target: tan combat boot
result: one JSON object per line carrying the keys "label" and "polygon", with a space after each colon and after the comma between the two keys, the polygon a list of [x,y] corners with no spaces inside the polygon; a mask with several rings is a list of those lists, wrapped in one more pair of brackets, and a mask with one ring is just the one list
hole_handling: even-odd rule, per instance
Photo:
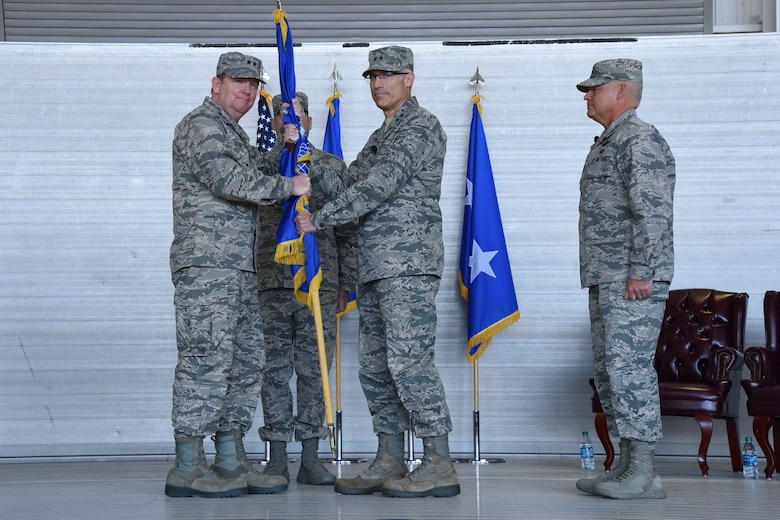
{"label": "tan combat boot", "polygon": [[392,435],[381,432],[378,436],[378,447],[376,456],[369,467],[355,477],[348,479],[338,479],[334,487],[335,492],[352,495],[364,495],[382,491],[383,483],[402,478],[409,472],[404,461],[404,443],[403,434]]}
{"label": "tan combat boot", "polygon": [[207,466],[202,437],[184,437],[176,439],[176,457],[175,466],[168,472],[165,488],[165,495],[172,497],[185,497],[198,496],[212,498],[233,497],[247,493],[247,483],[241,478],[222,478],[216,474]]}
{"label": "tan combat boot", "polygon": [[288,483],[290,479],[288,467],[288,457],[286,449],[287,443],[284,441],[269,441],[270,447],[270,459],[263,472],[265,475],[275,475],[282,476]]}
{"label": "tan combat boot", "polygon": [[450,456],[448,444],[448,438],[446,434],[441,436],[424,438],[423,443],[424,452],[421,464],[413,471],[400,480],[385,482],[382,489],[384,495],[393,497],[412,498],[429,496],[446,497],[460,495],[460,487],[455,469]]}
{"label": "tan combat boot", "polygon": [[615,499],[645,499],[649,498],[658,499],[666,498],[666,494],[662,487],[660,476],[656,474],[654,464],[654,443],[631,440],[631,457],[628,466],[622,474],[611,480],[598,483],[593,487],[593,494]]}
{"label": "tan combat boot", "polygon": [[247,458],[243,444],[243,438],[240,432],[234,431],[227,432],[217,432],[214,438],[216,449],[216,458],[212,469],[216,474],[225,478],[243,478],[247,484],[248,494],[271,494],[285,491],[288,487],[287,479],[278,475],[268,475],[263,473],[254,465]]}
{"label": "tan combat boot", "polygon": [[311,438],[302,440],[302,452],[300,465],[296,480],[298,483],[314,485],[332,485],[336,483],[336,478],[320,461],[318,457],[318,452],[319,438]]}
{"label": "tan combat boot", "polygon": [[621,438],[619,446],[620,448],[619,460],[617,466],[613,470],[602,475],[596,478],[586,479],[579,479],[576,483],[577,489],[586,493],[593,494],[593,489],[595,485],[601,482],[613,480],[623,473],[628,466],[630,458],[630,439],[625,438]]}

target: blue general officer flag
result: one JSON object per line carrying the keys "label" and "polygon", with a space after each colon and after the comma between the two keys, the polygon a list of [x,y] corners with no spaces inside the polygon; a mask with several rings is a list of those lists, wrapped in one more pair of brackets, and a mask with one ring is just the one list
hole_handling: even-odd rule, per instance
{"label": "blue general officer flag", "polygon": [[[295,217],[299,211],[309,211],[308,197],[303,195],[287,199],[283,205],[283,215],[277,230],[277,247],[274,260],[280,263],[290,265],[294,281],[294,293],[299,301],[312,307],[312,293],[319,290],[322,276],[316,240],[312,233],[298,233],[294,221]],[[276,30],[281,94],[283,103],[291,104],[283,113],[284,124],[295,124],[299,131],[300,136],[292,152],[288,147],[284,146],[280,164],[280,173],[289,177],[308,174],[311,158],[310,146],[304,130],[300,125],[300,118],[296,115],[291,102],[295,95],[296,89],[292,33],[287,22],[286,13],[280,9],[276,9],[273,14]]]}
{"label": "blue general officer flag", "polygon": [[467,355],[469,362],[474,362],[486,349],[494,335],[519,319],[519,312],[496,193],[489,153],[482,123],[479,96],[474,96],[469,148],[460,261],[458,277],[462,296],[468,303],[468,332]]}
{"label": "blue general officer flag", "polygon": [[[340,114],[340,102],[341,94],[337,92],[325,101],[329,110],[326,125],[323,146],[323,150],[336,156],[343,159],[343,153],[341,145]],[[348,297],[346,307],[343,312],[338,313],[339,317],[356,309],[357,287],[350,292]]]}
{"label": "blue general officer flag", "polygon": [[334,93],[326,102],[328,109],[328,114],[325,131],[323,146],[323,150],[336,156],[343,159],[343,153],[341,143],[340,114],[340,103],[341,93]]}

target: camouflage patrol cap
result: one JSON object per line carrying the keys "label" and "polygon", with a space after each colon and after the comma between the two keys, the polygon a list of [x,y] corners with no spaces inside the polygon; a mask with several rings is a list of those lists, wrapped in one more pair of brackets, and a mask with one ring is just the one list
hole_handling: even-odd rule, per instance
{"label": "camouflage patrol cap", "polygon": [[[302,108],[308,115],[308,99],[307,95],[302,92],[298,91],[295,96],[300,102]],[[272,98],[273,114],[276,115],[281,108],[282,98],[281,94],[277,94]]]}
{"label": "camouflage patrol cap", "polygon": [[409,73],[413,72],[413,53],[411,49],[399,46],[389,46],[370,51],[369,56],[369,66],[362,74],[365,78],[371,70],[398,72],[405,73]]}
{"label": "camouflage patrol cap", "polygon": [[577,89],[583,92],[587,92],[589,88],[601,85],[614,80],[637,82],[642,83],[642,65],[641,61],[630,59],[611,59],[601,61],[594,64],[590,78],[577,84]]}
{"label": "camouflage patrol cap", "polygon": [[263,68],[261,60],[255,57],[237,52],[228,52],[221,55],[218,61],[216,73],[217,76],[224,74],[232,78],[254,78],[265,84],[263,78]]}

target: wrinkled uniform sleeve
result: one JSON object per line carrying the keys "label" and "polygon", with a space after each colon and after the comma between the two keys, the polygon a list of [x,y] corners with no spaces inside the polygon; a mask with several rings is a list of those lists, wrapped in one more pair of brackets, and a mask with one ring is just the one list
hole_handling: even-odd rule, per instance
{"label": "wrinkled uniform sleeve", "polygon": [[279,175],[267,175],[278,172],[278,161],[274,164],[272,154],[260,154],[255,147],[249,145],[249,138],[238,123],[227,117],[215,117],[213,114],[201,111],[178,125],[174,145],[174,155],[179,158],[182,169],[196,178],[216,196],[226,199],[252,202],[256,204],[265,204],[284,199],[292,193],[292,180]]}
{"label": "wrinkled uniform sleeve", "polygon": [[671,282],[674,270],[673,225],[673,196],[675,184],[675,160],[668,145],[656,128],[637,118],[634,110],[630,110],[613,123],[593,145],[585,163],[580,184],[580,265],[582,286],[586,287],[605,282],[625,281],[629,278]]}
{"label": "wrinkled uniform sleeve", "polygon": [[174,237],[170,251],[171,272],[190,266],[229,268],[255,272],[254,252],[257,218],[257,205],[285,198],[292,190],[292,181],[279,175],[264,175],[277,171],[268,158],[260,157],[243,130],[209,97],[202,105],[183,118],[176,128],[172,145],[173,176],[172,181],[173,225]]}
{"label": "wrinkled uniform sleeve", "polygon": [[[334,290],[352,291],[357,284],[358,263],[357,250],[358,239],[357,235],[359,220],[354,219],[328,229],[317,236],[321,259],[326,258],[323,262],[323,285]],[[315,150],[312,157],[312,195],[310,207],[315,212],[325,203],[336,199],[355,181],[343,160],[336,156],[320,150]],[[332,270],[332,277],[327,273]],[[327,248],[324,255],[323,248]],[[329,264],[326,269],[325,262]]]}
{"label": "wrinkled uniform sleeve", "polygon": [[319,230],[330,225],[339,225],[359,217],[358,252],[359,283],[395,276],[429,274],[440,276],[443,266],[442,224],[439,203],[444,158],[446,151],[446,134],[435,116],[418,105],[413,97],[404,104],[389,124],[375,131],[349,168],[350,172],[357,180],[334,200],[312,215],[312,221]]}

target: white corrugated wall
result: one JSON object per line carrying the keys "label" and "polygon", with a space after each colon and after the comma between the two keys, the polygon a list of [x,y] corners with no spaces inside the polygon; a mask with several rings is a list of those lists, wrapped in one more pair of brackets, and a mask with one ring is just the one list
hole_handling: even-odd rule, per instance
{"label": "white corrugated wall", "polygon": [[[439,298],[437,357],[455,424],[451,447],[456,454],[472,454],[473,371],[465,359],[465,319],[456,279],[472,87],[468,83],[477,66],[484,77],[484,119],[522,319],[498,336],[479,363],[482,454],[565,455],[575,454],[580,431],[592,428],[588,383],[591,367],[586,296],[578,280],[577,212],[579,172],[593,138],[602,128],[585,116],[585,105],[574,85],[589,75],[592,62],[609,57],[635,57],[645,63],[645,95],[639,114],[661,129],[678,158],[675,229],[677,266],[673,288],[706,287],[750,293],[748,344],[763,342],[762,301],[764,290],[780,288],[780,205],[780,62],[780,36],[772,35],[664,37],[615,42],[454,47],[435,42],[414,42],[417,78],[413,89],[421,104],[439,116],[449,136],[442,200],[445,224],[446,270]],[[179,44],[44,44],[8,43],[0,45],[0,76],[7,88],[0,102],[0,442],[0,460],[39,457],[168,455],[173,452],[169,396],[176,356],[168,249],[171,237],[170,146],[174,125],[207,94],[220,48],[194,48]],[[350,161],[382,119],[361,76],[369,49],[307,43],[295,50],[299,89],[308,92],[315,126],[312,141],[321,143],[334,63],[341,72],[343,146]],[[371,453],[376,443],[356,373],[356,315],[348,315],[342,324],[344,453]],[[696,457],[699,430],[693,419],[667,418],[659,454]],[[275,49],[240,49],[260,56],[272,75],[271,90],[277,92]],[[710,453],[714,460],[727,454],[725,426],[717,422]],[[241,121],[251,136],[256,130],[252,112]],[[251,434],[249,451],[262,452],[262,444]],[[750,419],[742,418],[741,432],[750,433]]]}

